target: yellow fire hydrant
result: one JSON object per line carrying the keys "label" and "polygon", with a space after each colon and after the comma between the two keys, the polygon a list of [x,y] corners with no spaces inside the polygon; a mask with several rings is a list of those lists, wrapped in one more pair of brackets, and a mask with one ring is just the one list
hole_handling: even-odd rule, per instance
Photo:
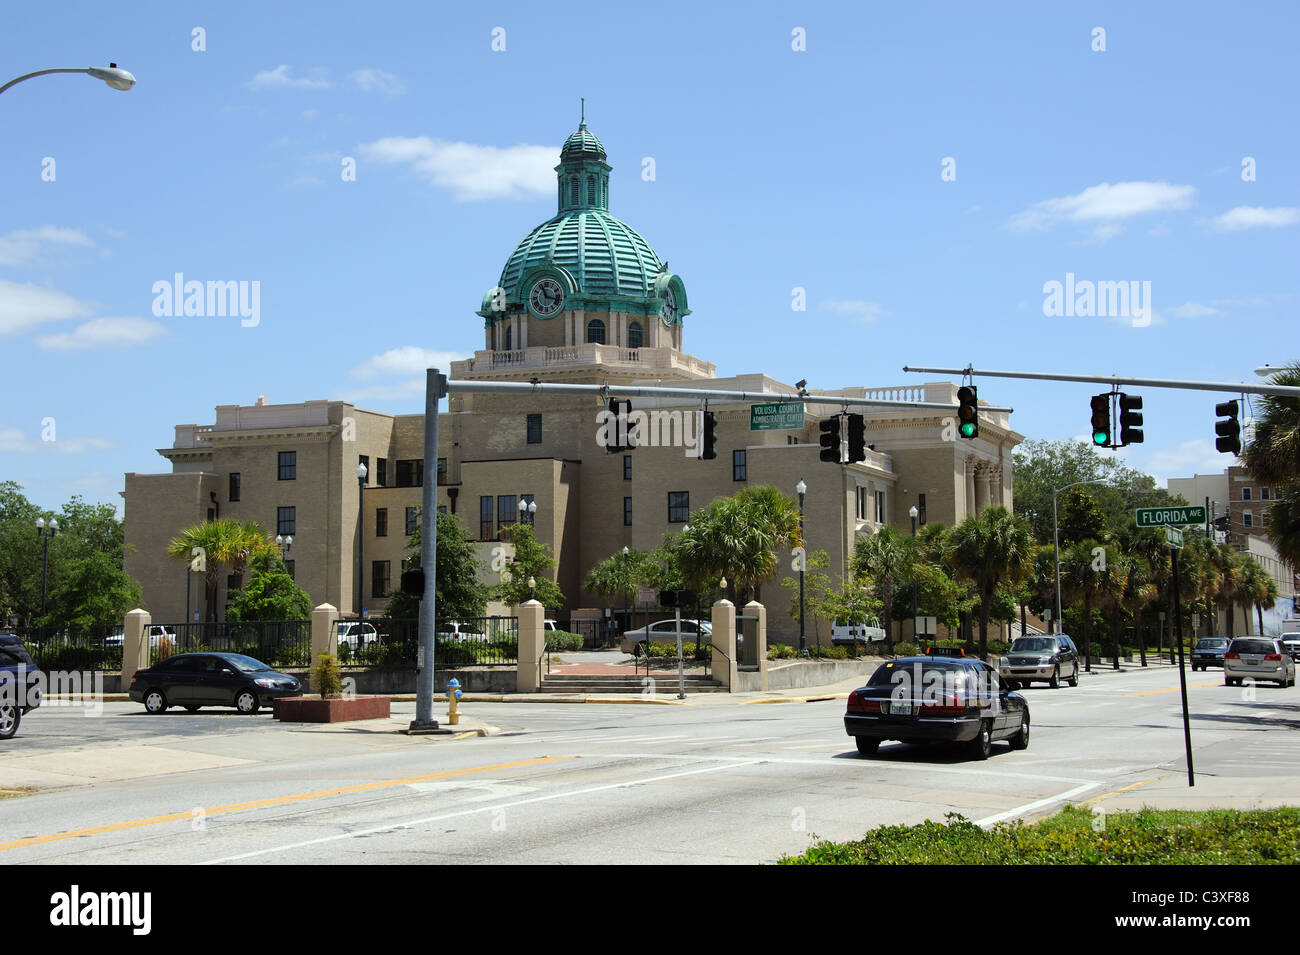
{"label": "yellow fire hydrant", "polygon": [[448,724],[454,726],[459,724],[459,701],[462,693],[458,679],[454,677],[449,681],[447,693],[449,705],[448,716]]}

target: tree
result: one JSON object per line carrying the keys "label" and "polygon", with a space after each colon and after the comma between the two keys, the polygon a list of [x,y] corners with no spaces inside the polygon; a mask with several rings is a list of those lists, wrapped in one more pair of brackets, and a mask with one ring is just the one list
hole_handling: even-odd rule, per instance
{"label": "tree", "polygon": [[[530,525],[516,524],[507,528],[508,538],[515,546],[515,557],[506,566],[496,592],[498,599],[514,607],[534,598],[552,612],[559,610],[565,604],[565,597],[560,587],[549,575],[556,563],[552,549],[547,545],[537,540]],[[534,585],[530,587],[529,579],[534,580]]]}
{"label": "tree", "polygon": [[583,589],[608,600],[616,598],[633,599],[639,587],[647,583],[656,571],[650,554],[630,548],[626,554],[620,552],[596,564],[589,572],[583,584]]}
{"label": "tree", "polygon": [[1113,547],[1107,548],[1092,540],[1077,542],[1062,553],[1061,583],[1071,602],[1082,603],[1083,652],[1090,665],[1091,651],[1090,641],[1093,609],[1105,605],[1122,594],[1123,584],[1116,579],[1115,569],[1119,552]]}
{"label": "tree", "polygon": [[[1107,516],[1090,491],[1090,486],[1082,486],[1069,489],[1058,497],[1058,520],[1060,546],[1066,547],[1079,541],[1091,539],[1104,540],[1108,537]],[[1045,540],[1052,541],[1050,534]]]}
{"label": "tree", "polygon": [[[1253,399],[1255,415],[1251,440],[1243,449],[1242,460],[1255,479],[1267,484],[1286,485],[1300,481],[1300,397],[1292,395],[1263,395]],[[1272,384],[1295,387],[1300,386],[1300,362],[1293,362],[1277,370],[1268,380]]]}
{"label": "tree", "polygon": [[874,585],[874,595],[881,603],[886,639],[886,653],[893,654],[893,641],[890,624],[896,600],[901,588],[910,584],[913,578],[916,550],[911,539],[903,537],[897,529],[890,525],[884,525],[874,535],[859,535],[850,566],[852,576],[858,583],[869,582]]}
{"label": "tree", "polygon": [[[480,566],[475,548],[456,515],[438,511],[435,518],[437,541],[435,560],[435,611],[439,619],[480,617],[484,615],[491,588],[480,581]],[[398,589],[389,599],[385,614],[390,619],[417,619],[421,600]],[[422,525],[417,513],[416,530],[408,539],[408,564],[419,567]]]}
{"label": "tree", "polygon": [[197,560],[203,575],[207,605],[206,619],[215,620],[217,587],[223,567],[235,574],[241,574],[251,560],[274,554],[277,548],[260,522],[241,522],[236,520],[219,518],[186,528],[168,544],[167,555],[187,564]]}
{"label": "tree", "polygon": [[988,627],[995,594],[1000,587],[1016,587],[1028,577],[1033,567],[1033,540],[1028,522],[997,505],[986,507],[976,515],[970,515],[954,528],[951,535],[948,558],[960,578],[971,581],[979,598],[980,632],[980,656],[988,657]]}
{"label": "tree", "polygon": [[226,608],[226,620],[233,622],[266,621],[297,621],[309,619],[312,609],[310,597],[292,578],[279,555],[264,553],[250,561],[251,576],[246,584],[229,595],[229,602]]}
{"label": "tree", "polygon": [[679,566],[688,585],[697,590],[709,587],[725,576],[734,601],[741,594],[751,594],[758,600],[760,584],[774,575],[778,564],[777,552],[800,542],[798,508],[795,501],[770,485],[745,489],[732,496],[714,500],[691,516],[690,529],[682,532],[674,548]]}

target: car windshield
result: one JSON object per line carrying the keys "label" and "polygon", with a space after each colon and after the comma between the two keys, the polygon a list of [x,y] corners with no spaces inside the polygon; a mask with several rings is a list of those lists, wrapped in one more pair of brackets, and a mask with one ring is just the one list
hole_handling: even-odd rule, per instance
{"label": "car windshield", "polygon": [[1022,637],[1014,640],[1010,652],[1054,652],[1057,648],[1057,642],[1054,638],[1032,637]]}
{"label": "car windshield", "polygon": [[1228,642],[1226,638],[1204,638],[1199,641],[1197,645],[1197,649],[1217,649],[1226,647]]}
{"label": "car windshield", "polygon": [[[868,686],[890,685],[906,678],[916,678],[915,668],[920,667],[920,681],[923,682],[928,674],[937,671],[944,673],[965,670],[961,662],[926,658],[918,661],[888,661],[877,668],[868,682]],[[902,670],[903,676],[895,676]]]}
{"label": "car windshield", "polygon": [[250,672],[269,671],[271,668],[262,662],[250,657],[240,654],[223,654],[221,659],[234,664],[240,670],[244,672]]}

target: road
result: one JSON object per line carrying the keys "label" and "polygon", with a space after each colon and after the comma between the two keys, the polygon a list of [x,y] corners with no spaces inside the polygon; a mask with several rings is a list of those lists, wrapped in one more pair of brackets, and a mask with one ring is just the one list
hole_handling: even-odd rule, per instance
{"label": "road", "polygon": [[[0,787],[33,786],[33,793],[0,799],[0,859],[7,863],[368,864],[409,863],[754,863],[805,850],[813,837],[850,839],[879,824],[913,823],[955,812],[982,823],[1053,811],[1065,802],[1132,798],[1159,785],[1185,787],[1177,671],[1165,668],[1086,675],[1078,689],[1030,688],[1031,744],[1021,753],[999,743],[988,762],[972,762],[950,749],[885,744],[875,759],[860,758],[842,727],[843,700],[746,706],[697,696],[691,705],[473,704],[471,714],[501,728],[501,735],[464,739],[410,737],[355,728],[289,728],[262,714],[242,718],[230,710],[146,716],[137,704],[107,703],[93,720],[70,708],[46,707],[28,716],[18,737],[0,747]],[[1214,672],[1188,674],[1198,780],[1232,790],[1262,786],[1300,796],[1300,690],[1260,686],[1249,699]],[[397,704],[394,712],[413,715],[413,704]]]}

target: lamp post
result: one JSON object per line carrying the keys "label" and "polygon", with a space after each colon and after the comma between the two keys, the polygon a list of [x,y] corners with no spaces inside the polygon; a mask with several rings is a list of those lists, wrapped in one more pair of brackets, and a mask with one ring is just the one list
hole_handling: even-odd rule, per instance
{"label": "lamp post", "polygon": [[[912,589],[912,608],[913,638],[916,642],[918,638],[917,627],[918,599],[917,584],[915,578],[915,574],[913,574]],[[919,514],[918,507],[914,505],[909,508],[908,514],[911,520],[911,536],[914,542],[916,531],[917,521]]]}
{"label": "lamp post", "polygon": [[288,570],[287,565],[287,556],[291,548],[293,541],[293,535],[282,536],[277,534],[275,541],[278,546],[280,546],[282,554],[282,561],[286,566],[286,571]]}
{"label": "lamp post", "polygon": [[130,89],[136,82],[135,77],[130,73],[117,67],[116,63],[110,63],[109,67],[69,68],[46,69],[22,75],[0,86],[0,93],[4,92],[14,85],[37,76],[60,73],[74,73],[85,74],[103,81],[113,89],[125,91]]}
{"label": "lamp post", "polygon": [[799,503],[800,546],[805,550],[800,562],[799,579],[800,639],[799,647],[801,656],[807,657],[805,615],[805,585],[806,547],[804,539],[804,507],[807,485],[802,479],[795,485]]}
{"label": "lamp post", "polygon": [[531,526],[534,525],[537,506],[535,501],[528,501],[521,497],[518,503],[519,517],[519,523]]}
{"label": "lamp post", "polygon": [[[625,606],[624,617],[620,632],[625,632],[629,627],[629,591],[625,589]],[[625,545],[622,549],[622,554],[624,562],[624,572],[626,573],[627,569],[626,565],[630,551],[629,547]],[[630,581],[624,581],[628,583],[630,587]]]}
{"label": "lamp post", "polygon": [[364,509],[364,490],[366,485],[368,470],[364,463],[359,463],[356,468],[356,475],[358,479],[359,493],[358,544],[358,584],[357,591],[358,597],[356,606],[358,618],[364,618],[364,536],[365,532]]}
{"label": "lamp post", "polygon": [[[1059,532],[1057,506],[1058,495],[1063,491],[1073,487],[1088,484],[1105,483],[1104,479],[1090,479],[1090,480],[1072,483],[1053,491],[1053,524],[1054,542],[1056,611],[1055,616],[1057,630],[1053,632],[1059,632],[1063,622],[1061,606],[1061,599],[1059,545]],[[1090,657],[1087,658],[1085,668],[1090,671]]]}
{"label": "lamp post", "polygon": [[52,517],[47,526],[44,518],[38,518],[36,524],[38,535],[43,544],[42,596],[41,607],[41,617],[46,615],[47,598],[48,544],[58,531],[58,521]]}

